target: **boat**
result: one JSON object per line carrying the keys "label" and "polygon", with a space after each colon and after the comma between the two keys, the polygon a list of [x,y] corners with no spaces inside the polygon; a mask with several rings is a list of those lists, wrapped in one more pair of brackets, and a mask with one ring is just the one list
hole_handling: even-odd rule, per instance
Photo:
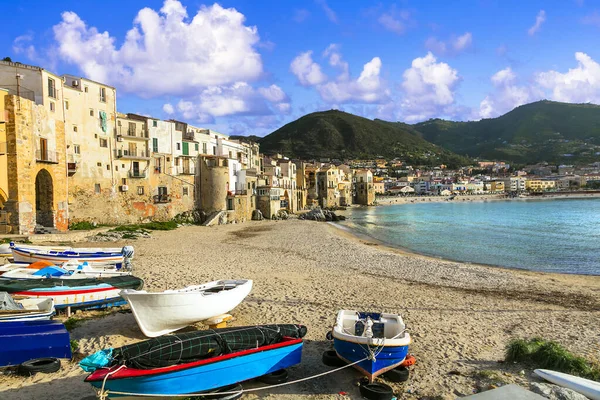
{"label": "boat", "polygon": [[154,337],[166,334],[207,319],[229,312],[241,303],[250,292],[253,284],[252,280],[219,280],[200,285],[190,286],[182,289],[153,293],[128,289],[123,290],[120,294],[129,304],[133,314],[142,332],[149,337]]}
{"label": "boat", "polygon": [[187,394],[192,395],[241,382],[275,372],[300,363],[304,337],[307,329],[303,325],[285,324],[227,328],[183,333],[155,338],[109,351],[104,350],[81,361],[80,365],[86,372],[93,372],[84,380],[99,389],[104,388],[109,397],[122,399],[153,395],[170,396]]}
{"label": "boat", "polygon": [[108,272],[115,271],[122,271],[122,268],[118,268],[115,264],[100,263],[92,262],[94,263],[83,262],[83,263],[78,260],[70,260],[63,263],[56,263],[48,261],[39,261],[32,263],[8,263],[0,266],[0,276],[7,272],[17,269],[27,268],[28,269],[42,269],[51,266],[58,266],[69,271],[73,270],[82,269],[86,266],[90,266],[92,270],[99,270]]}
{"label": "boat", "polygon": [[[376,377],[401,365],[407,356],[411,338],[401,317],[395,314],[359,312],[354,310],[340,310],[337,316],[336,321],[331,333],[334,341],[334,348],[338,357],[348,363],[359,362],[353,366],[366,376],[372,383]],[[369,356],[369,359],[361,360]]]}
{"label": "boat", "polygon": [[87,309],[123,305],[127,303],[119,294],[122,289],[141,289],[143,285],[143,279],[128,275],[98,279],[94,278],[79,279],[48,278],[39,280],[31,279],[16,280],[0,279],[0,290],[15,295],[38,298],[53,298],[56,310],[68,307]]}
{"label": "boat", "polygon": [[583,378],[568,374],[550,370],[542,369],[535,369],[534,371],[537,375],[546,380],[557,385],[573,390],[583,395],[592,400],[600,400],[600,382],[598,382]]}
{"label": "boat", "polygon": [[11,242],[10,245],[14,261],[15,262],[33,263],[37,261],[51,261],[53,264],[66,262],[70,260],[77,260],[80,262],[96,262],[114,264],[120,266],[127,267],[134,255],[134,250],[132,246],[125,246],[122,248],[81,248],[63,247],[59,248],[18,244]]}
{"label": "boat", "polygon": [[102,278],[109,277],[132,275],[130,271],[122,271],[121,269],[91,266],[86,262],[82,264],[70,264],[66,263],[61,266],[48,266],[40,269],[28,268],[15,268],[0,275],[0,279],[43,279],[51,277],[57,278],[70,279]]}
{"label": "boat", "polygon": [[30,321],[37,320],[49,320],[55,313],[54,302],[52,298],[32,298],[12,296],[5,292],[0,292],[0,322]]}
{"label": "boat", "polygon": [[12,252],[9,243],[3,243],[5,244],[0,244],[0,257],[4,257],[5,258],[10,257],[12,256]]}
{"label": "boat", "polygon": [[65,358],[71,358],[71,351],[69,334],[62,323],[56,321],[46,320],[36,321],[7,322],[0,324],[0,342],[6,344],[0,352],[0,365],[1,367],[18,365],[26,361],[35,359],[48,357]]}

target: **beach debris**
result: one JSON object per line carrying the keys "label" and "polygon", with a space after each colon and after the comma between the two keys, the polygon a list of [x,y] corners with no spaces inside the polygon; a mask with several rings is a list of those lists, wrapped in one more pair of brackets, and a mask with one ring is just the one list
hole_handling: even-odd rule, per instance
{"label": "beach debris", "polygon": [[110,231],[103,233],[99,233],[95,235],[88,238],[89,242],[108,242],[124,240],[135,240],[141,238],[152,238],[150,231],[143,229],[133,231]]}
{"label": "beach debris", "polygon": [[551,384],[535,382],[531,382],[530,387],[531,391],[551,400],[587,400],[587,397],[570,389]]}
{"label": "beach debris", "polygon": [[261,211],[257,209],[256,209],[254,210],[253,210],[251,219],[256,221],[260,221],[264,219],[263,215]]}

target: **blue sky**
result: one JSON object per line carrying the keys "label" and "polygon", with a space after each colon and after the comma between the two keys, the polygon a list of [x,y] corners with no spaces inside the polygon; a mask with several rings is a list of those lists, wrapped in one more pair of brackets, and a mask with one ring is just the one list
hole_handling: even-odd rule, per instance
{"label": "blue sky", "polygon": [[214,3],[195,1],[107,1],[101,3],[81,1],[42,2],[38,1],[3,3],[3,14],[8,15],[0,27],[0,56],[46,68],[55,72],[76,74],[117,86],[119,111],[145,114],[160,118],[174,118],[227,133],[263,135],[309,112],[335,108],[372,118],[414,122],[436,117],[466,120],[498,116],[521,104],[546,98],[559,101],[600,103],[600,50],[597,45],[600,32],[600,3],[585,0],[543,1],[410,1],[380,2],[319,0],[270,2],[243,0]]}

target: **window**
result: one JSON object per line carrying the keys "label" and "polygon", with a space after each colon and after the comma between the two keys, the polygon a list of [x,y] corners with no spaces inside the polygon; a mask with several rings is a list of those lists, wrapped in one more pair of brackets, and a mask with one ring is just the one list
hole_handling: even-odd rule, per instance
{"label": "window", "polygon": [[78,130],[77,126],[74,125],[73,127],[73,131],[76,132],[78,132]]}
{"label": "window", "polygon": [[197,143],[195,143],[195,151],[199,151],[199,144]]}
{"label": "window", "polygon": [[90,111],[90,116],[92,116],[93,118],[94,114],[94,110],[92,109],[88,110]]}
{"label": "window", "polygon": [[216,146],[213,146],[213,155],[216,155],[217,154],[216,150]]}
{"label": "window", "polygon": [[202,153],[205,154],[207,154],[207,144],[205,141],[203,144],[203,149]]}
{"label": "window", "polygon": [[167,157],[166,160],[168,162],[170,162],[170,157]]}
{"label": "window", "polygon": [[55,103],[51,101],[49,103],[50,110],[51,112],[55,112]]}
{"label": "window", "polygon": [[80,145],[73,145],[73,148],[74,154],[80,154]]}
{"label": "window", "polygon": [[100,194],[101,193],[101,189],[100,184],[95,184],[95,192],[96,194]]}
{"label": "window", "polygon": [[69,103],[66,99],[65,101],[65,109],[68,110],[69,110]]}
{"label": "window", "polygon": [[183,187],[183,196],[188,196],[188,187]]}
{"label": "window", "polygon": [[48,78],[48,96],[53,98],[57,98],[56,88],[54,79],[50,78]]}
{"label": "window", "polygon": [[118,165],[116,166],[115,167],[115,171],[118,171],[119,169]]}
{"label": "window", "polygon": [[153,120],[153,127],[157,127],[157,121],[155,120]]}
{"label": "window", "polygon": [[228,198],[227,201],[227,210],[234,210],[234,202],[232,198]]}
{"label": "window", "polygon": [[97,166],[100,167],[102,166],[102,163],[101,162],[97,162]]}
{"label": "window", "polygon": [[127,185],[127,179],[126,178],[122,178],[122,185]]}
{"label": "window", "polygon": [[158,152],[158,138],[154,138],[152,139],[153,141],[153,152]]}
{"label": "window", "polygon": [[189,143],[187,142],[183,142],[183,149],[182,151],[183,155],[189,155]]}
{"label": "window", "polygon": [[88,86],[85,86],[84,88],[84,92],[87,93],[88,93]]}
{"label": "window", "polygon": [[107,171],[110,171],[110,166],[108,163],[106,166]]}
{"label": "window", "polygon": [[100,138],[100,147],[102,147],[107,148],[108,146],[108,140],[103,138]]}
{"label": "window", "polygon": [[142,186],[138,186],[137,189],[137,194],[139,195],[143,195],[144,193],[144,187]]}
{"label": "window", "polygon": [[122,168],[124,169],[125,168],[125,164],[122,164]]}
{"label": "window", "polygon": [[230,160],[232,157],[232,153],[233,152],[229,151],[229,156]]}
{"label": "window", "polygon": [[176,149],[179,150],[181,150],[181,143],[177,143],[176,145]]}
{"label": "window", "polygon": [[99,97],[100,102],[106,103],[106,89],[104,87],[100,87],[99,90]]}

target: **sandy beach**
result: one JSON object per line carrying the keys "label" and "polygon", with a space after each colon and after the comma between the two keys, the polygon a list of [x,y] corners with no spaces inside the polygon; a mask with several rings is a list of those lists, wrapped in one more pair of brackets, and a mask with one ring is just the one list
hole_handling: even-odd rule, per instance
{"label": "sandy beach", "polygon": [[[144,279],[148,290],[163,290],[224,278],[248,278],[254,280],[254,289],[246,301],[233,311],[235,326],[269,323],[301,323],[308,327],[302,363],[290,370],[290,379],[297,379],[330,369],[321,363],[321,354],[332,346],[324,337],[332,325],[337,311],[342,308],[400,313],[410,329],[414,342],[410,350],[417,360],[407,384],[391,384],[402,399],[452,399],[473,393],[500,381],[517,383],[526,387],[535,378],[524,366],[497,363],[504,358],[504,347],[510,339],[538,336],[559,342],[575,353],[596,360],[600,360],[600,277],[536,273],[445,261],[405,253],[357,238],[329,224],[294,219],[286,221],[266,221],[211,227],[190,226],[167,232],[153,232],[153,238],[133,241],[136,251],[134,274]],[[0,375],[0,396],[3,400],[92,399],[96,393],[83,380],[85,373],[74,363],[65,362],[60,372],[48,375],[39,374],[29,378]],[[86,320],[71,332],[71,338],[79,342],[80,350],[85,356],[106,347],[116,347],[145,339],[125,306],[99,318]],[[244,399],[357,399],[361,396],[354,382],[361,376],[351,368],[327,376],[294,385],[247,394]],[[497,377],[491,382],[478,376],[478,371],[497,371]],[[102,314],[86,312],[75,315],[81,317]],[[251,382],[247,387],[259,386]]]}

